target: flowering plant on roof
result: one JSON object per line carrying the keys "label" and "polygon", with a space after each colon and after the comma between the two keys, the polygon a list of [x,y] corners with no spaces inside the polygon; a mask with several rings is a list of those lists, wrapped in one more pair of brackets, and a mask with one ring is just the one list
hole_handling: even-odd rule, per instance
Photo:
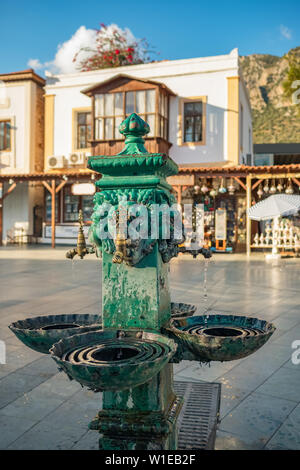
{"label": "flowering plant on roof", "polygon": [[95,30],[95,43],[93,47],[84,47],[79,50],[73,58],[73,62],[77,62],[79,71],[88,71],[100,69],[145,63],[150,61],[149,53],[154,51],[149,51],[149,45],[145,39],[137,40],[127,28],[123,30],[114,24],[107,26],[101,22],[100,28]]}

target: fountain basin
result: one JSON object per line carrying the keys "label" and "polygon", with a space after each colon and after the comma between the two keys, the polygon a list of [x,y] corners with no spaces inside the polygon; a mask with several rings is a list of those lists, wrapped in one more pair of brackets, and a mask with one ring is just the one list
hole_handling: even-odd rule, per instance
{"label": "fountain basin", "polygon": [[176,338],[181,351],[187,351],[192,354],[192,360],[197,360],[205,362],[216,361],[228,361],[242,358],[251,354],[264,345],[276,329],[274,325],[266,321],[250,317],[235,315],[220,315],[210,315],[196,316],[178,319],[172,319],[167,331],[171,336]]}
{"label": "fountain basin", "polygon": [[174,318],[178,318],[192,316],[195,312],[197,308],[195,305],[183,303],[179,303],[171,302],[171,317]]}
{"label": "fountain basin", "polygon": [[77,335],[62,339],[51,348],[50,353],[60,368],[72,379],[94,391],[113,390],[117,391],[135,387],[144,383],[160,372],[176,352],[177,346],[173,340],[165,336],[144,331],[130,330],[105,330]]}
{"label": "fountain basin", "polygon": [[100,316],[95,314],[68,314],[64,315],[60,315],[40,316],[19,321],[12,323],[9,327],[20,340],[27,346],[32,349],[41,353],[48,354],[51,347],[61,339],[73,335],[98,330],[102,328]]}

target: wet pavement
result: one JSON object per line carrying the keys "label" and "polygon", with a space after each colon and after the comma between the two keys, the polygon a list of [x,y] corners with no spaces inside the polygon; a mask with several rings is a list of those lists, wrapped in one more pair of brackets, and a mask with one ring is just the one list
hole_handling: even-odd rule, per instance
{"label": "wet pavement", "polygon": [[[215,255],[209,264],[207,276],[207,299],[205,294],[204,277],[204,260],[192,260],[186,254],[171,262],[170,279],[173,301],[194,303],[198,306],[197,314],[207,313],[234,313],[255,316],[272,322],[278,327],[269,342],[253,355],[241,360],[201,366],[197,363],[185,361],[175,366],[175,380],[222,382],[221,420],[216,441],[216,449],[300,449],[300,365],[292,364],[292,343],[300,338],[300,259],[294,259],[266,262],[262,256],[255,255],[248,259],[243,255]],[[7,351],[6,364],[0,364],[0,449],[97,449],[98,432],[87,430],[87,425],[101,407],[101,395],[84,389],[78,384],[57,371],[56,365],[51,358],[30,350],[20,343],[7,327],[12,321],[40,315],[75,313],[101,313],[100,289],[101,273],[101,263],[92,256],[72,262],[64,258],[65,247],[56,249],[36,247],[27,249],[4,247],[0,249],[0,340],[5,342]]]}

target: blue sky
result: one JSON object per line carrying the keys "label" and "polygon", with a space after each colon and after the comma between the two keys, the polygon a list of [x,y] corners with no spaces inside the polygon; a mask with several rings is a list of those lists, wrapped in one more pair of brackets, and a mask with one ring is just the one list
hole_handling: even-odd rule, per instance
{"label": "blue sky", "polygon": [[71,38],[81,25],[89,29],[96,28],[101,23],[109,24],[115,23],[122,28],[128,27],[137,38],[145,37],[156,49],[160,54],[156,59],[178,59],[223,54],[238,46],[241,56],[253,53],[265,53],[281,55],[290,49],[300,45],[300,2],[295,0],[277,1],[241,1],[153,0],[149,2],[116,0],[107,1],[97,0],[43,0],[27,0],[1,3],[0,32],[1,55],[0,74],[28,68],[28,59],[37,59],[42,63],[54,60],[58,46]]}

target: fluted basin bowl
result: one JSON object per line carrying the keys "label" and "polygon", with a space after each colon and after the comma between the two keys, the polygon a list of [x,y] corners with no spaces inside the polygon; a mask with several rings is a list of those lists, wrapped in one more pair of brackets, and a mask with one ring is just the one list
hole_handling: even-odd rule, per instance
{"label": "fluted basin bowl", "polygon": [[171,317],[174,318],[179,318],[183,317],[192,316],[195,312],[197,308],[195,305],[183,303],[179,303],[171,302]]}
{"label": "fluted basin bowl", "polygon": [[158,373],[170,360],[176,351],[177,345],[173,340],[163,335],[134,330],[105,330],[68,337],[61,340],[51,348],[50,353],[60,368],[72,379],[94,391],[115,390],[121,390],[135,387],[146,382]]}
{"label": "fluted basin bowl", "polygon": [[101,319],[99,315],[93,314],[68,314],[64,315],[60,315],[40,316],[19,321],[12,323],[9,327],[20,340],[27,346],[32,349],[41,353],[49,354],[50,348],[61,339],[73,335],[101,329]]}
{"label": "fluted basin bowl", "polygon": [[170,326],[166,331],[176,338],[181,350],[187,350],[193,354],[194,359],[205,362],[214,361],[229,361],[245,357],[253,353],[265,344],[276,329],[274,325],[266,321],[250,317],[235,315],[211,315],[195,316],[191,317],[171,320]]}

